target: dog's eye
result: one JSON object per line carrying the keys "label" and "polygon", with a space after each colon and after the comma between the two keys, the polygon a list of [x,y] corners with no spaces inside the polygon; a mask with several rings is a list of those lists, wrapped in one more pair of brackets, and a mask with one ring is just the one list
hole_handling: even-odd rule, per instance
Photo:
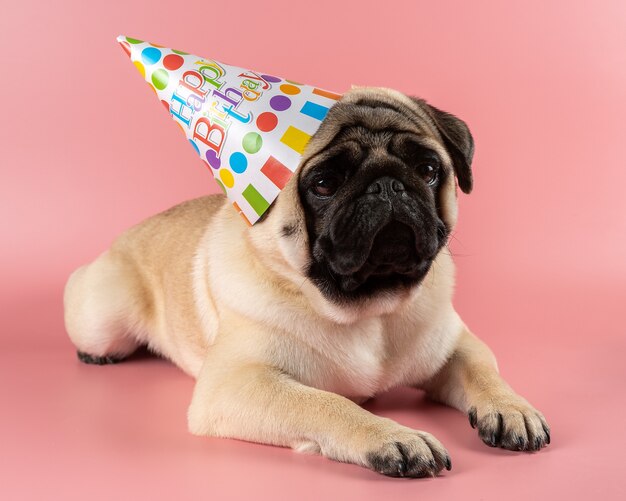
{"label": "dog's eye", "polygon": [[338,175],[326,174],[315,179],[313,186],[313,190],[315,194],[321,197],[329,197],[335,194],[341,184],[341,180]]}
{"label": "dog's eye", "polygon": [[418,170],[419,174],[426,183],[430,186],[434,185],[437,181],[438,177],[438,172],[439,170],[437,165],[433,163],[423,163],[418,166]]}

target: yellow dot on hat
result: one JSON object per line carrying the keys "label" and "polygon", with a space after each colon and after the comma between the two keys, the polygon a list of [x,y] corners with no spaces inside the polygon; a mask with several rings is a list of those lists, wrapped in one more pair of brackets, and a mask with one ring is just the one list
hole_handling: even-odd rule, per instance
{"label": "yellow dot on hat", "polygon": [[300,93],[302,89],[300,89],[294,85],[288,84],[283,84],[280,86],[280,90],[284,93],[290,95],[296,95]]}
{"label": "yellow dot on hat", "polygon": [[136,67],[142,76],[143,77],[145,78],[145,68],[143,64],[139,61],[134,61],[133,63]]}
{"label": "yellow dot on hat", "polygon": [[226,187],[231,188],[234,186],[234,178],[232,174],[228,169],[222,168],[219,172],[220,178],[223,183]]}

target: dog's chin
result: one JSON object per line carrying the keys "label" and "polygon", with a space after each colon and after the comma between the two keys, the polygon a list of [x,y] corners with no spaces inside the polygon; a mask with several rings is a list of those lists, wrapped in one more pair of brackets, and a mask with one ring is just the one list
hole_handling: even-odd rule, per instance
{"label": "dog's chin", "polygon": [[[427,274],[435,256],[423,256],[418,253],[414,230],[402,223],[394,221],[382,228],[373,238],[370,251],[366,261],[355,270],[348,273],[341,273],[346,261],[345,256],[338,258],[331,250],[322,257],[318,263],[314,279],[318,287],[327,298],[339,303],[349,303],[382,295],[389,295],[405,293],[418,286]],[[338,260],[342,265],[336,266]]]}

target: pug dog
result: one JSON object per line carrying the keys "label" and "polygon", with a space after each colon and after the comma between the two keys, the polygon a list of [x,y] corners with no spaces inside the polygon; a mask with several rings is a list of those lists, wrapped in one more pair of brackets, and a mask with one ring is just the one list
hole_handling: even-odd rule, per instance
{"label": "pug dog", "polygon": [[66,286],[64,299],[66,328],[82,362],[100,364],[119,362],[143,345],[168,359],[197,380],[188,412],[188,430],[197,435],[234,438],[285,447],[359,465],[393,477],[426,477],[451,469],[450,455],[431,433],[415,430],[364,410],[359,403],[397,386],[422,388],[430,398],[461,410],[486,445],[520,451],[536,451],[550,443],[550,431],[544,416],[509,386],[499,374],[494,354],[464,324],[452,305],[454,266],[446,245],[457,219],[456,185],[466,194],[472,190],[473,139],[465,122],[420,100],[389,89],[355,88],[335,103],[307,147],[298,168],[265,216],[252,227],[246,224],[222,194],[188,201],[152,217],[122,234],[102,256],[73,272]]}

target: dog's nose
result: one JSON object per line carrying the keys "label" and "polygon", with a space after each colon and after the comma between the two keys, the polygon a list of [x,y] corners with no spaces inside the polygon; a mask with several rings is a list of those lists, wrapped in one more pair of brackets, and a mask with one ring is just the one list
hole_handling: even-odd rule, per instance
{"label": "dog's nose", "polygon": [[371,194],[379,194],[383,198],[392,198],[405,191],[405,187],[401,181],[389,176],[384,176],[377,179],[368,186],[366,193]]}

